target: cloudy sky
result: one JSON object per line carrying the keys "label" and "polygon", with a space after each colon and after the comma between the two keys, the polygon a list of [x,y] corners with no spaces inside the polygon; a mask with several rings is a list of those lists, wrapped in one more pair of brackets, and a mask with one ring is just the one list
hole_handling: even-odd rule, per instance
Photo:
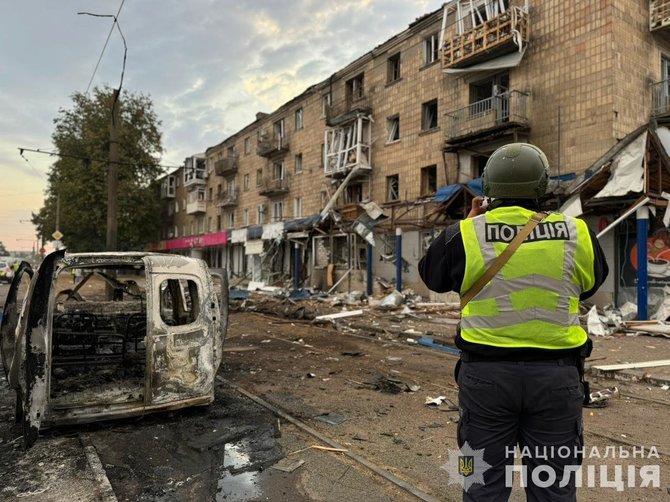
{"label": "cloudy sky", "polygon": [[164,153],[162,164],[179,165],[186,156],[206,149],[253,121],[257,111],[269,112],[400,31],[416,18],[441,6],[438,0],[32,0],[0,3],[0,240],[9,250],[30,250],[37,240],[29,217],[42,206],[45,177],[53,160],[49,156],[27,153],[20,157],[18,147],[50,150],[53,121],[61,108],[70,108],[72,92],[85,92],[93,75],[92,85],[119,86],[123,56],[123,41],[115,29],[94,76],[94,70],[112,25],[111,19],[76,14],[80,12],[115,15],[121,6],[119,24],[128,45],[124,89],[150,96],[162,125]]}

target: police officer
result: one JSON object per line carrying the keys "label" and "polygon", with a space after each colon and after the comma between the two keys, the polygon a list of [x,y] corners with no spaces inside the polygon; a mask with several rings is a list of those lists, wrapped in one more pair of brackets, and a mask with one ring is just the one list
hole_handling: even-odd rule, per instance
{"label": "police officer", "polygon": [[[543,219],[512,255],[498,273],[464,306],[455,344],[461,349],[461,358],[457,367],[460,415],[457,443],[462,450],[465,443],[474,451],[483,449],[483,460],[491,466],[483,473],[484,484],[471,484],[462,496],[465,501],[506,501],[511,490],[505,473],[512,473],[515,445],[527,472],[526,493],[528,501],[576,501],[574,470],[566,467],[581,465],[583,387],[579,364],[591,342],[579,321],[579,302],[593,295],[606,278],[608,269],[603,252],[596,237],[582,220],[555,213],[535,217]],[[483,175],[483,192],[490,202],[486,211],[481,205],[483,198],[475,198],[468,218],[448,227],[432,244],[419,265],[420,275],[429,289],[438,292],[458,291],[462,297],[539,209],[539,200],[545,193],[550,172],[548,162],[543,152],[531,144],[513,143],[497,149],[488,160]],[[537,467],[540,484],[533,482],[532,473]],[[545,487],[554,474],[557,480]]]}

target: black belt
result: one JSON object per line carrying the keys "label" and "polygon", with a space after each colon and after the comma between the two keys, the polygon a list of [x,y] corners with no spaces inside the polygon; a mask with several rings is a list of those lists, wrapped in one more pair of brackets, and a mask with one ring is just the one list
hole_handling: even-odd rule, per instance
{"label": "black belt", "polygon": [[572,356],[554,359],[549,359],[527,360],[529,361],[519,360],[497,359],[478,356],[467,352],[462,351],[460,357],[463,362],[503,362],[524,365],[547,365],[570,366],[577,366],[577,357]]}

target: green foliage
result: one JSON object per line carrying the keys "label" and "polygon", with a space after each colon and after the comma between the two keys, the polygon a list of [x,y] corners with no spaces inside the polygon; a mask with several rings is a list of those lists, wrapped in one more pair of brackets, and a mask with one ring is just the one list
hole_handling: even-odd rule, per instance
{"label": "green foliage", "polygon": [[[108,158],[109,154],[111,116],[113,101],[113,89],[96,87],[89,96],[79,93],[72,94],[73,107],[68,110],[60,109],[51,138],[56,149],[64,157],[57,157],[48,175],[48,184],[44,205],[32,219],[40,235],[47,241],[55,230],[57,198],[60,198],[60,230],[64,235],[63,241],[68,250],[77,252],[102,251],[106,249],[107,189]],[[124,92],[120,96],[120,129],[118,179],[118,250],[138,250],[160,236],[160,208],[159,189],[155,180],[164,172],[158,165],[158,156],[162,153],[160,123],[153,110],[153,105],[149,97]]]}

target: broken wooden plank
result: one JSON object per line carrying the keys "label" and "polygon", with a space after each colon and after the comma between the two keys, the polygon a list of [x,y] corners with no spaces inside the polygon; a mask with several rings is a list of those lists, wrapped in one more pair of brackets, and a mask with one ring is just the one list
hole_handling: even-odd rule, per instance
{"label": "broken wooden plank", "polygon": [[670,366],[670,359],[665,360],[658,360],[642,362],[633,363],[629,363],[606,365],[592,366],[592,370],[593,369],[604,371],[613,371],[627,369],[649,368],[653,367]]}
{"label": "broken wooden plank", "polygon": [[362,309],[358,310],[347,311],[333,314],[331,314],[318,316],[314,318],[314,321],[324,321],[342,318],[362,315],[364,311]]}

